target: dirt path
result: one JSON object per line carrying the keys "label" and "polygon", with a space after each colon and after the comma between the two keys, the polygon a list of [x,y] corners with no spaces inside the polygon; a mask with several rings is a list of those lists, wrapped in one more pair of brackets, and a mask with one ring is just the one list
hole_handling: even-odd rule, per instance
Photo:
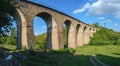
{"label": "dirt path", "polygon": [[90,60],[93,65],[96,66],[111,66],[104,63],[99,60],[94,56],[90,56]]}

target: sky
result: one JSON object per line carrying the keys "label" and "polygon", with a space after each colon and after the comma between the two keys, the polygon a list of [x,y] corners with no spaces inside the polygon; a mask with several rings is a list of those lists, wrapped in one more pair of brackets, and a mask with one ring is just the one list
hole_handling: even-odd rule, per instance
{"label": "sky", "polygon": [[[52,8],[56,10],[60,11],[73,17],[83,22],[88,24],[92,24],[98,22],[99,24],[100,25],[110,29],[114,29],[112,30],[120,32],[120,0],[29,0],[29,1],[44,5]],[[35,17],[34,20],[34,31],[35,33],[33,34],[37,35],[41,34],[47,31],[45,22],[44,21],[44,20],[38,17]],[[39,26],[41,27],[38,27]]]}

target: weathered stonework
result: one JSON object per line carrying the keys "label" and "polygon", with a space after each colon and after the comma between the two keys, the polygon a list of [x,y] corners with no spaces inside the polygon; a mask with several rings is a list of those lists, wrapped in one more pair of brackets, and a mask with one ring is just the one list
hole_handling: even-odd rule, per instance
{"label": "weathered stonework", "polygon": [[68,35],[67,40],[68,48],[76,48],[78,46],[83,46],[84,44],[88,44],[90,39],[90,37],[94,36],[92,35],[97,31],[92,29],[96,29],[93,26],[86,24],[76,19],[65,14],[55,10],[47,7],[45,6],[30,2],[21,0],[18,2],[21,4],[19,8],[17,10],[16,17],[17,25],[18,33],[17,31],[18,35],[17,48],[20,49],[24,48],[29,49],[33,49],[34,47],[34,37],[33,24],[33,20],[35,16],[41,17],[46,23],[47,27],[47,48],[50,49],[55,50],[59,50],[60,48],[64,48],[63,37],[63,28],[62,28],[65,22],[67,25]]}

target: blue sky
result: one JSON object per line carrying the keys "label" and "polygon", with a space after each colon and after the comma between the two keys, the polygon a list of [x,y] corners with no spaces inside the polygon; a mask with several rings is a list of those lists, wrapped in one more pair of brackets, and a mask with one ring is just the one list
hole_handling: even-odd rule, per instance
{"label": "blue sky", "polygon": [[[45,5],[52,8],[65,13],[79,20],[83,21],[83,22],[88,24],[92,24],[96,22],[100,22],[98,23],[102,26],[108,27],[106,28],[112,29],[116,31],[119,31],[120,33],[120,25],[119,27],[120,23],[120,1],[118,0],[28,0],[30,1]],[[45,21],[38,17],[35,17],[34,20],[34,25],[35,25],[34,29],[35,35],[41,34],[47,31]],[[38,27],[39,26],[41,27]]]}

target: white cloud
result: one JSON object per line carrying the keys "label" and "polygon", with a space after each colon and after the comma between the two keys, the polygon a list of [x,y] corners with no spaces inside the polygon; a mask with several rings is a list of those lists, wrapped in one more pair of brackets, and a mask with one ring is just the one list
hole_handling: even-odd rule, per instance
{"label": "white cloud", "polygon": [[107,22],[112,22],[112,20],[110,19],[108,19]]}
{"label": "white cloud", "polygon": [[112,21],[109,17],[108,19],[104,17],[99,17],[96,19],[101,20],[107,22],[112,22]]}
{"label": "white cloud", "polygon": [[41,34],[40,32],[35,32],[35,36],[37,36]]}
{"label": "white cloud", "polygon": [[116,12],[115,15],[115,17],[120,19],[120,12]]}
{"label": "white cloud", "polygon": [[[113,16],[120,19],[120,0],[99,0],[95,2],[90,5],[90,3],[87,3],[81,8],[74,10],[73,13],[79,13],[84,12],[87,8],[88,10],[88,15],[103,15],[108,14],[115,15]],[[88,0],[90,1],[92,0]]]}
{"label": "white cloud", "polygon": [[101,20],[105,20],[105,18],[103,17],[98,17],[97,19]]}
{"label": "white cloud", "polygon": [[95,15],[99,15],[110,14],[114,15],[116,18],[120,18],[120,1],[118,0],[98,0],[98,1],[92,4],[89,9],[89,14]]}
{"label": "white cloud", "polygon": [[114,26],[118,27],[119,25],[118,24],[114,24]]}
{"label": "white cloud", "polygon": [[73,13],[79,13],[83,12],[90,7],[90,3],[86,3],[82,8],[74,10]]}

